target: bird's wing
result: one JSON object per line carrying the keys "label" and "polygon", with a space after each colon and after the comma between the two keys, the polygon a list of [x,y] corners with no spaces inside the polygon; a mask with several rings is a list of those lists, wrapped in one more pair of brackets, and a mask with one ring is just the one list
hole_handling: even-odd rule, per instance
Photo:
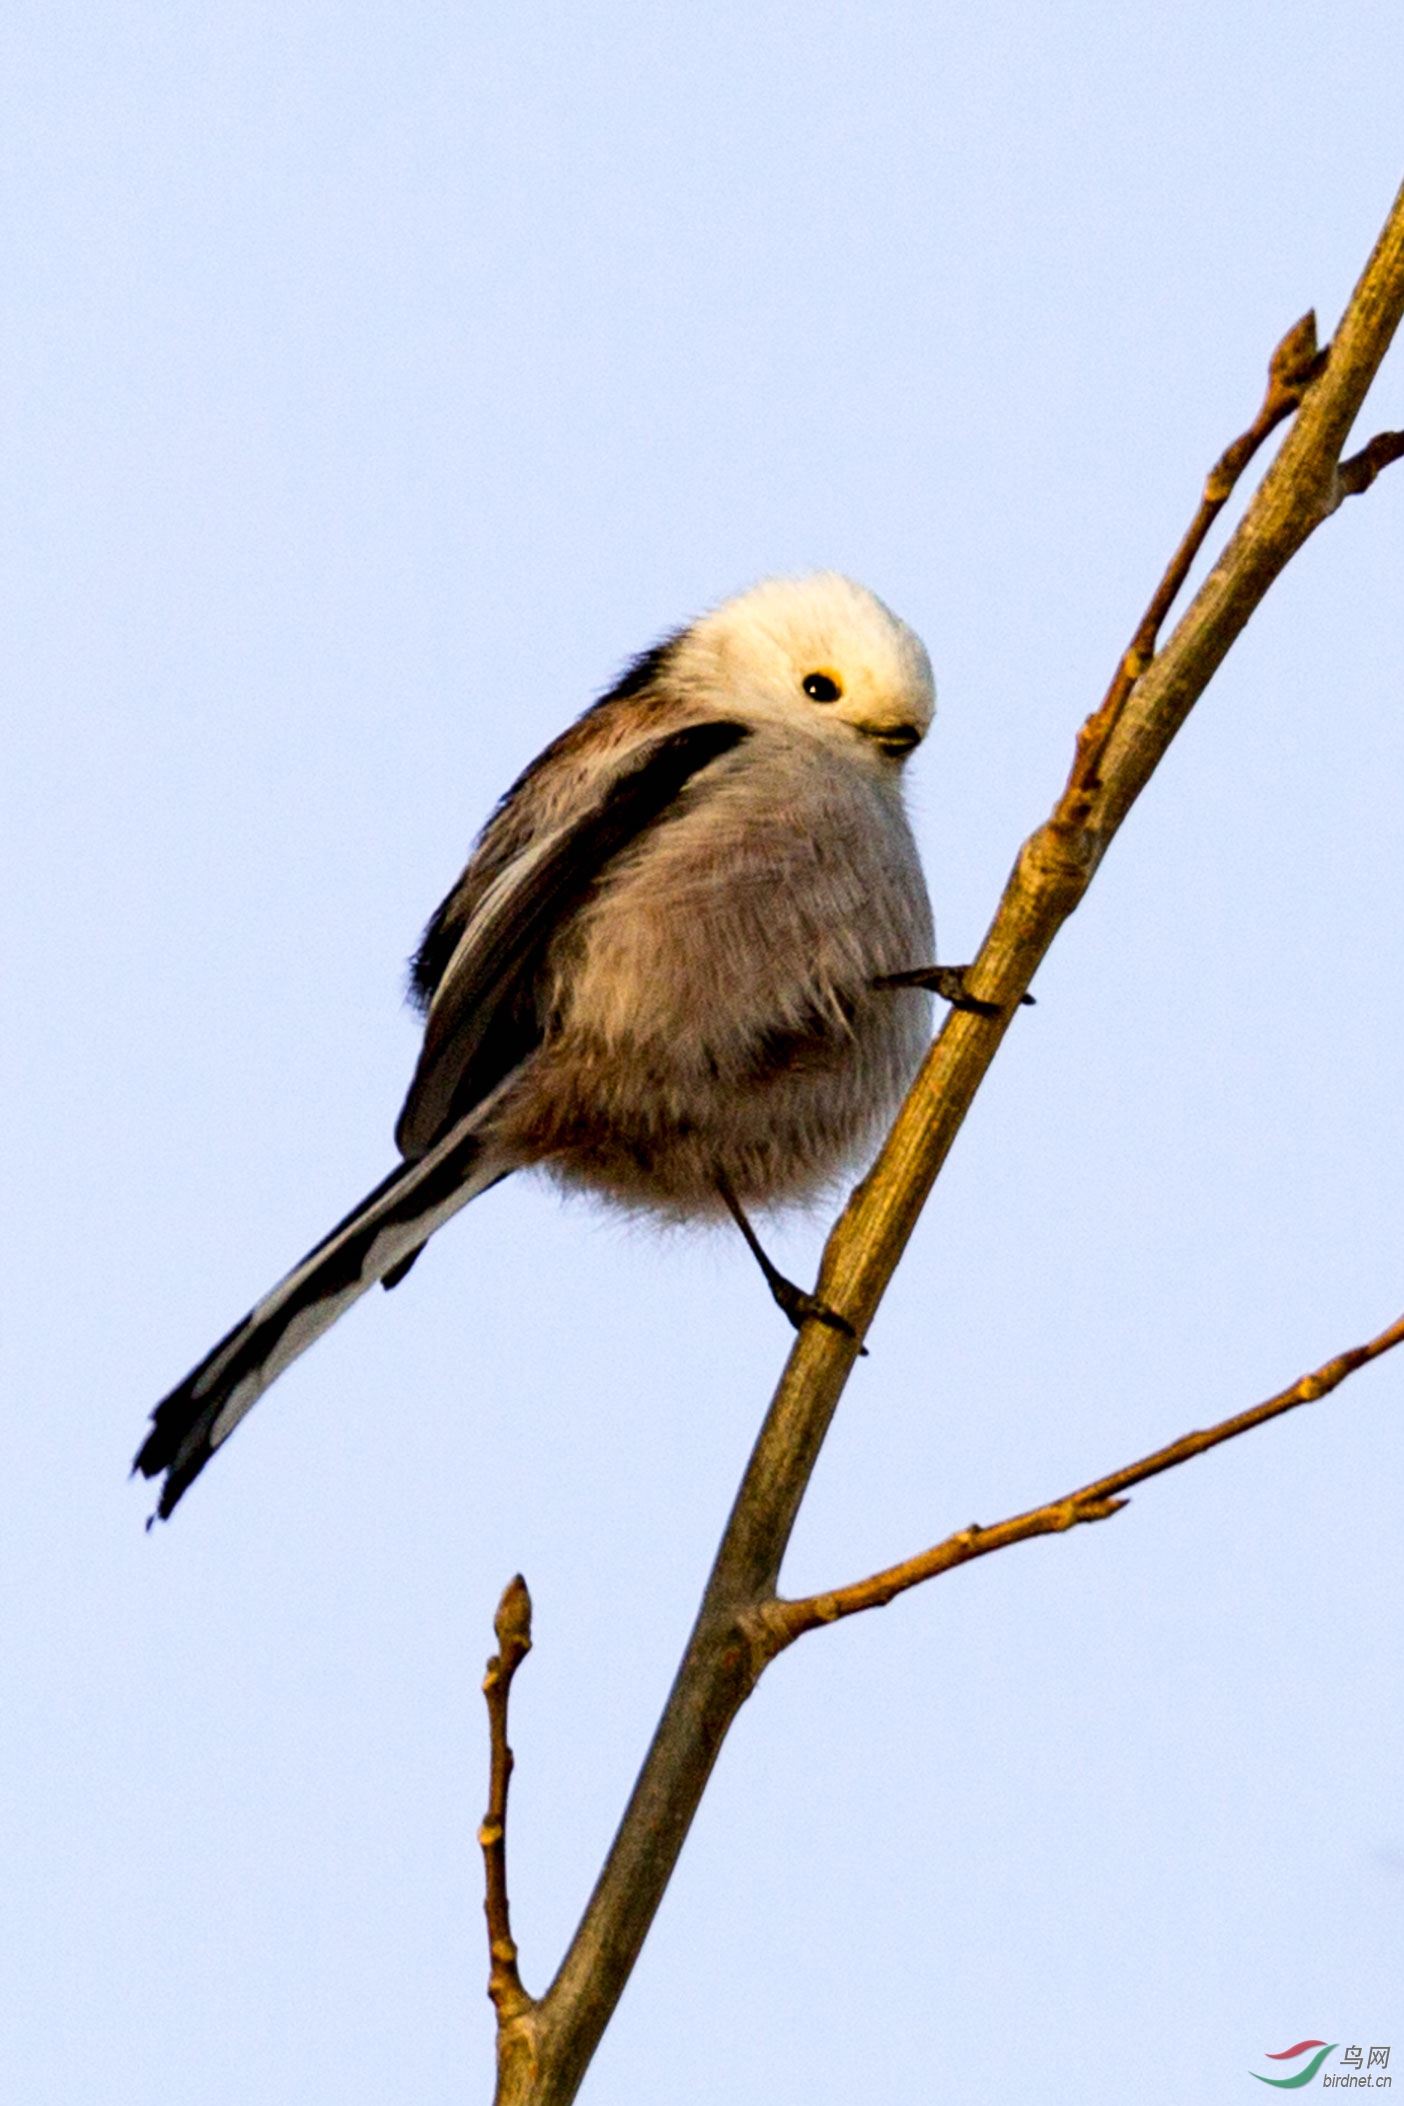
{"label": "bird's wing", "polygon": [[607,862],[663,817],[693,777],[749,736],[744,723],[711,719],[642,741],[593,781],[583,803],[513,857],[480,898],[441,976],[430,1009],[422,1054],[396,1129],[396,1141],[405,1156],[416,1158],[520,1064],[540,1038],[535,983],[551,937],[586,898]]}

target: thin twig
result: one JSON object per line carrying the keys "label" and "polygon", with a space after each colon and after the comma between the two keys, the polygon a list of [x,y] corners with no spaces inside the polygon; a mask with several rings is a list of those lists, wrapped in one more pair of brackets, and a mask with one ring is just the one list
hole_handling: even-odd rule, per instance
{"label": "thin twig", "polygon": [[1299,407],[1305,390],[1324,368],[1330,352],[1318,350],[1315,311],[1309,311],[1285,335],[1271,358],[1266,396],[1252,425],[1224,451],[1207,478],[1197,512],[1165,572],[1097,710],[1086,721],[1079,732],[1073,765],[1059,810],[1060,821],[1073,829],[1085,824],[1090,799],[1099,786],[1098,767],[1130,692],[1152,661],[1161,628],[1213,524],[1253,456],[1275,427]]}
{"label": "thin twig", "polygon": [[1367,490],[1385,466],[1404,457],[1404,431],[1387,431],[1379,434],[1359,452],[1341,463],[1337,479],[1342,495],[1355,495]]}
{"label": "thin twig", "polygon": [[493,1623],[500,1650],[488,1661],[483,1687],[489,1715],[491,1756],[488,1810],[478,1834],[485,1865],[485,1902],[490,1958],[488,1993],[496,2009],[500,2028],[534,2006],[519,1977],[517,1948],[511,1932],[506,1866],[506,1823],[509,1783],[515,1761],[507,1737],[510,1685],[517,1669],[531,1648],[531,1600],[523,1577],[517,1574],[504,1591]]}
{"label": "thin twig", "polygon": [[1130,1488],[1329,1393],[1356,1371],[1404,1341],[1403,1315],[1372,1341],[1340,1354],[1268,1400],[1202,1431],[1192,1432],[1147,1457],[1060,1498],[987,1528],[975,1523],[922,1553],[858,1582],[804,1598],[771,1600],[755,1612],[760,1642],[769,1658],[806,1632],[869,1609],[882,1607],[904,1592],[940,1574],[1015,1543],[1110,1517],[1128,1503],[1124,1495]]}

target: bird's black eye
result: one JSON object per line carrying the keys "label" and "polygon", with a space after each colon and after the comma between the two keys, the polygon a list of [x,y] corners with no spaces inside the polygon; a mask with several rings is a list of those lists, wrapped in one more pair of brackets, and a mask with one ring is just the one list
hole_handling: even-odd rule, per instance
{"label": "bird's black eye", "polygon": [[819,703],[831,703],[841,698],[843,690],[837,679],[829,673],[816,671],[805,677],[802,682],[803,691],[813,700]]}

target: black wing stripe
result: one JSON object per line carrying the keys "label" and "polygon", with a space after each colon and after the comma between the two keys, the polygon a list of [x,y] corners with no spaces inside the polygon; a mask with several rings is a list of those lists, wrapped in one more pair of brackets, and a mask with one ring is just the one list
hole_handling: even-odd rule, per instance
{"label": "black wing stripe", "polygon": [[397,1144],[410,1157],[422,1153],[455,1117],[461,1116],[530,1050],[540,1026],[522,1013],[548,944],[562,920],[582,904],[607,863],[663,817],[693,777],[749,736],[748,726],[730,721],[711,720],[647,742],[630,766],[614,777],[590,812],[569,825],[541,851],[530,873],[515,885],[504,883],[499,907],[482,909],[460,943],[462,966],[449,961],[429,1019],[423,1054],[396,1131]]}
{"label": "black wing stripe", "polygon": [[[642,695],[652,701],[687,630],[680,627],[637,655],[625,666],[615,683],[583,712],[575,724],[551,742],[527,766],[500,799],[478,840],[477,849],[485,846],[499,821],[532,793],[534,784],[560,762],[562,754],[578,747],[580,728],[614,705]],[[410,991],[414,1004],[426,1015],[472,915],[459,911],[460,888],[456,885],[428,923],[411,966]]]}

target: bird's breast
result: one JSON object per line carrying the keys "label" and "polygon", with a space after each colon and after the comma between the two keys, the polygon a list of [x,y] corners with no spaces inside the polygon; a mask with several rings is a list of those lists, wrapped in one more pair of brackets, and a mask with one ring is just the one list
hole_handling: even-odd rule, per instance
{"label": "bird's breast", "polygon": [[916,852],[897,793],[820,750],[794,752],[788,743],[759,736],[690,786],[671,813],[612,865],[561,944],[568,956],[552,963],[552,1013],[567,1027],[608,1043],[706,1048],[718,1059],[752,1054],[755,1041],[826,1020],[842,1034],[877,976],[930,961],[930,913]]}
{"label": "bird's breast", "polygon": [[564,1174],[620,1195],[689,1209],[711,1201],[717,1166],[742,1195],[760,1199],[809,1193],[852,1153],[905,1086],[926,1044],[929,1001],[919,994],[874,992],[876,977],[930,961],[930,914],[916,854],[897,795],[825,756],[769,750],[758,737],[691,785],[671,814],[608,867],[589,902],[555,941],[543,987],[545,1040],[534,1069],[531,1153],[550,1158]]}

